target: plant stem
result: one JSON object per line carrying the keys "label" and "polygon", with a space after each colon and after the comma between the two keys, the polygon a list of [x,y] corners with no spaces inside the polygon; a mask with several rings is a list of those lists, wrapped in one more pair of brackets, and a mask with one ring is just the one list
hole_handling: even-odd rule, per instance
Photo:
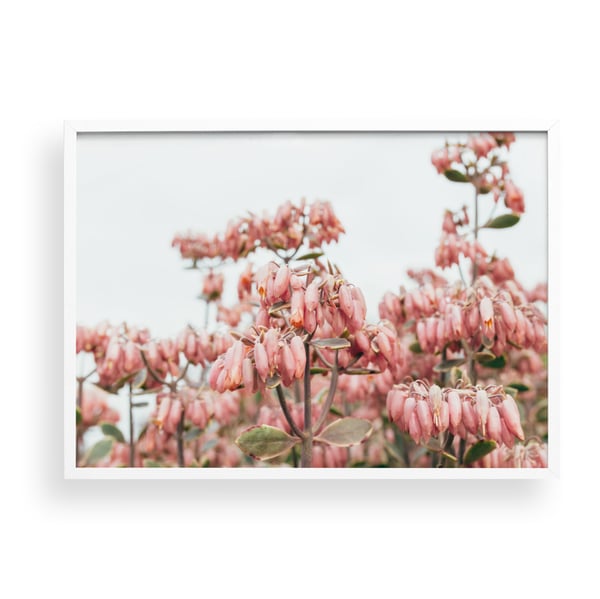
{"label": "plant stem", "polygon": [[314,431],[318,434],[326,419],[334,399],[338,378],[338,349],[335,353],[334,365],[332,366],[330,388],[329,386],[328,394],[323,406],[323,409],[316,424],[315,423]]}
{"label": "plant stem", "polygon": [[277,394],[278,400],[284,416],[292,431],[296,436],[302,439],[303,438],[303,434],[298,427],[289,411],[283,392],[281,385],[279,384],[275,389]]}
{"label": "plant stem", "polygon": [[133,403],[133,398],[132,383],[129,381],[128,405],[129,403],[129,446],[130,450],[129,454],[129,466],[134,467],[135,448],[134,439]]}
{"label": "plant stem", "polygon": [[[474,213],[474,236],[475,244],[477,244],[479,227],[478,218],[478,193],[476,188],[475,194]],[[469,360],[469,375],[472,384],[476,384],[477,380],[477,376],[475,362],[473,353],[472,351]],[[477,249],[475,246],[474,252],[473,267],[472,286],[474,285],[478,274]]]}
{"label": "plant stem", "polygon": [[309,469],[312,465],[312,445],[313,441],[312,420],[311,392],[310,377],[310,345],[305,342],[305,349],[306,361],[304,377],[304,428],[301,459],[301,467]]}

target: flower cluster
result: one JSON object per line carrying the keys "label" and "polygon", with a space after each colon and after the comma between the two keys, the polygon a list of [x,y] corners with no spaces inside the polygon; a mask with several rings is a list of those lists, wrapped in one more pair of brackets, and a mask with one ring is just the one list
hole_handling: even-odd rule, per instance
{"label": "flower cluster", "polygon": [[488,386],[484,388],[477,386],[470,386],[463,388],[440,388],[437,384],[430,385],[424,381],[418,380],[408,384],[396,385],[387,395],[387,406],[389,419],[397,425],[400,430],[408,432],[415,443],[426,443],[429,439],[447,431],[464,439],[474,436],[492,440],[512,448],[516,438],[524,441],[524,433],[521,425],[519,410],[513,397],[505,392],[501,386]]}
{"label": "flower cluster", "polygon": [[301,337],[290,331],[284,334],[276,329],[262,329],[259,333],[254,327],[241,339],[236,340],[226,352],[217,359],[210,372],[208,381],[211,387],[219,392],[237,389],[242,383],[247,392],[255,392],[260,389],[264,390],[265,386],[275,386],[281,380],[285,386],[289,386],[293,380],[303,378],[306,364],[306,354],[304,342]]}
{"label": "flower cluster", "polygon": [[121,383],[140,371],[144,368],[139,346],[150,342],[150,334],[148,330],[125,325],[113,326],[108,323],[104,322],[94,327],[77,326],[76,343],[76,353],[84,352],[93,354],[99,379],[98,385],[108,389]]}
{"label": "flower cluster", "polygon": [[[464,142],[450,143],[432,154],[432,164],[449,180],[474,186],[474,206],[443,212],[441,241],[435,252],[435,267],[406,271],[416,287],[385,294],[379,305],[379,323],[368,323],[364,294],[323,257],[323,245],[337,241],[344,230],[329,202],[284,202],[273,215],[251,213],[230,222],[222,233],[177,235],[171,244],[202,273],[200,298],[204,305],[204,329],[189,325],[174,338],[154,339],[147,329],[103,323],[93,328],[77,327],[77,352],[91,355],[95,369],[77,379],[77,461],[86,466],[181,467],[263,465],[306,467],[430,467],[451,465],[477,467],[547,467],[547,336],[543,302],[548,301],[545,284],[528,291],[518,281],[510,261],[484,249],[477,234],[483,228],[506,228],[518,224],[525,209],[523,194],[512,181],[507,160],[515,136],[511,133],[471,134]],[[223,304],[225,277],[218,267],[225,261],[241,261],[259,248],[271,251],[271,260],[258,269],[246,260],[237,281],[237,305]],[[150,403],[149,416],[138,437],[124,435],[115,425],[120,416],[108,403],[127,384],[130,415]],[[87,427],[99,425],[105,437],[84,454]],[[488,197],[491,211],[483,223],[479,215]],[[494,218],[500,199],[511,212]]]}
{"label": "flower cluster", "polygon": [[380,305],[380,316],[393,322],[398,328],[407,323],[414,323],[414,330],[421,349],[426,352],[438,352],[453,342],[458,350],[461,342],[465,342],[473,349],[479,348],[482,344],[496,355],[502,354],[509,345],[522,348],[532,347],[538,351],[544,351],[547,343],[544,316],[536,306],[527,302],[525,295],[514,285],[508,283],[501,288],[495,286],[487,276],[479,278],[473,287],[456,286],[435,288],[429,284],[397,296],[388,292]]}
{"label": "flower cluster", "polygon": [[347,329],[351,332],[359,330],[364,326],[366,311],[364,296],[358,287],[348,284],[341,276],[328,273],[323,278],[317,278],[306,269],[292,270],[285,264],[281,266],[271,262],[257,271],[255,279],[261,305],[256,320],[256,325],[268,327],[275,325],[285,311],[289,309],[289,324],[294,327],[317,337],[337,337]]}
{"label": "flower cluster", "polygon": [[502,446],[497,448],[479,460],[473,463],[471,467],[490,468],[547,468],[548,464],[547,445],[535,439],[530,439],[526,444],[517,444],[512,447]]}
{"label": "flower cluster", "polygon": [[115,423],[119,421],[120,417],[119,413],[109,406],[109,402],[110,394],[95,385],[89,384],[84,384],[82,390],[80,401],[81,423],[85,429],[103,422]]}
{"label": "flower cluster", "polygon": [[230,335],[219,332],[210,333],[203,329],[197,330],[188,325],[178,336],[176,340],[176,347],[185,357],[191,364],[198,365],[205,367],[212,363],[231,346],[233,341]]}
{"label": "flower cluster", "polygon": [[339,239],[340,234],[345,232],[343,226],[336,216],[330,203],[326,201],[316,201],[308,206],[303,198],[297,205],[288,201],[278,208],[274,216],[250,214],[229,223],[224,233],[212,236],[191,233],[176,235],[171,245],[178,248],[182,258],[196,261],[215,258],[224,259],[229,258],[236,261],[247,256],[260,247],[271,249],[277,251],[297,251],[306,239],[309,248],[319,248],[323,245]]}
{"label": "flower cluster", "polygon": [[477,135],[470,135],[466,143],[459,143],[447,144],[444,148],[434,151],[430,160],[438,172],[451,180],[469,182],[474,185],[479,194],[487,194],[491,192],[496,202],[502,197],[506,206],[514,214],[522,214],[525,210],[523,194],[511,179],[505,152],[514,140],[514,135],[510,133],[485,133]]}
{"label": "flower cluster", "polygon": [[455,264],[459,264],[459,256],[461,255],[472,260],[481,269],[487,268],[487,253],[481,244],[477,241],[470,241],[463,237],[454,233],[443,233],[440,243],[435,252],[435,262],[437,267],[444,268],[448,268]]}

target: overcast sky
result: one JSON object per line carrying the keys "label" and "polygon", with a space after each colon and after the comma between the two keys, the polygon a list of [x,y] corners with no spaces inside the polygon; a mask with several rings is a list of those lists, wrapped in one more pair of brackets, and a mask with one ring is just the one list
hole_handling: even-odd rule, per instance
{"label": "overcast sky", "polygon": [[[450,182],[438,175],[430,162],[431,152],[459,134],[419,133],[300,133],[78,134],[77,148],[77,322],[90,325],[105,320],[148,326],[155,336],[173,336],[189,322],[201,325],[200,274],[185,269],[177,251],[170,244],[175,233],[189,230],[204,231],[210,234],[222,231],[228,220],[249,211],[272,213],[284,200],[323,199],[331,201],[347,232],[337,245],[328,246],[327,255],[340,266],[346,278],[364,291],[371,319],[377,319],[377,305],[386,290],[397,291],[401,283],[407,284],[406,269],[432,267],[445,207],[454,210],[473,203],[472,186]],[[546,280],[547,206],[546,133],[519,133],[509,155],[513,179],[525,194],[526,211],[520,223],[510,230],[484,230],[480,237],[487,250],[510,258],[519,279],[528,287]],[[492,204],[491,197],[482,198],[480,218],[487,217]],[[228,298],[234,298],[236,279],[230,279]],[[265,252],[252,259],[255,264],[269,259]]]}

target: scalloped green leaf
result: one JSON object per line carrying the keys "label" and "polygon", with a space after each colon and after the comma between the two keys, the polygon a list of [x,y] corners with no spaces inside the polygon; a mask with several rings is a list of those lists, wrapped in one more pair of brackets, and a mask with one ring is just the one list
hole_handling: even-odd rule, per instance
{"label": "scalloped green leaf", "polygon": [[432,367],[435,372],[447,372],[459,366],[463,365],[467,361],[463,358],[458,359],[446,360],[440,362],[436,366]]}
{"label": "scalloped green leaf", "polygon": [[496,442],[492,440],[482,440],[477,442],[469,448],[464,457],[464,464],[469,465],[481,459],[494,450],[497,446]]}
{"label": "scalloped green leaf", "polygon": [[453,169],[449,169],[444,172],[444,176],[451,181],[456,182],[469,182],[469,178],[463,173],[457,170]]}
{"label": "scalloped green leaf", "polygon": [[281,382],[281,377],[277,374],[267,378],[265,382],[265,387],[268,389],[273,389],[278,386]]}
{"label": "scalloped green leaf", "polygon": [[292,437],[283,430],[276,427],[265,425],[258,425],[250,428],[243,432],[235,441],[236,445],[247,455],[255,459],[260,460],[272,459],[284,453],[289,450],[301,440],[296,437]]}
{"label": "scalloped green leaf", "polygon": [[94,465],[102,459],[110,454],[113,448],[114,440],[112,437],[105,437],[93,445],[86,454],[84,459],[85,465]]}
{"label": "scalloped green leaf", "polygon": [[192,427],[183,434],[183,439],[185,442],[189,442],[195,440],[201,436],[203,432],[203,430],[197,427]]}
{"label": "scalloped green leaf", "polygon": [[138,372],[133,379],[131,383],[133,389],[139,389],[143,386],[146,381],[147,377],[147,370],[148,369],[144,368]]}
{"label": "scalloped green leaf", "polygon": [[367,368],[347,368],[343,370],[343,374],[354,375],[368,375],[379,374],[380,372],[379,370]]}
{"label": "scalloped green leaf", "polygon": [[484,228],[490,228],[497,229],[508,228],[513,226],[517,224],[520,220],[520,216],[516,214],[510,213],[508,214],[501,215],[489,221],[481,227]]}
{"label": "scalloped green leaf", "polygon": [[339,447],[346,447],[360,443],[368,437],[373,429],[372,425],[369,421],[362,419],[350,417],[339,419],[328,425],[314,440]]}
{"label": "scalloped green leaf", "polygon": [[344,349],[351,347],[351,342],[347,339],[339,337],[334,338],[328,338],[312,340],[310,344],[317,348],[337,350]]}
{"label": "scalloped green leaf", "polygon": [[201,448],[201,452],[203,453],[207,452],[218,444],[218,439],[214,438],[213,439],[209,439]]}
{"label": "scalloped green leaf", "polygon": [[476,352],[473,356],[476,361],[485,365],[485,363],[496,359],[496,357],[494,353],[488,350]]}
{"label": "scalloped green leaf", "polygon": [[113,424],[109,422],[100,422],[100,427],[105,436],[112,437],[116,441],[121,443],[125,443],[125,439],[123,434],[118,427]]}

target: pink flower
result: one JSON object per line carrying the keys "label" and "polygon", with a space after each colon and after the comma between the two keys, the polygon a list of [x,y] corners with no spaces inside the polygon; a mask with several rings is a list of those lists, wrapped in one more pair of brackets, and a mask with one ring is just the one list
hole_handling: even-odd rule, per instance
{"label": "pink flower", "polygon": [[486,157],[491,150],[497,147],[497,142],[490,134],[482,134],[480,135],[476,135],[470,136],[467,145],[476,155],[479,158]]}
{"label": "pink flower", "polygon": [[504,199],[506,207],[516,214],[521,214],[525,212],[523,192],[511,181],[506,179],[504,187],[504,192],[505,194]]}
{"label": "pink flower", "polygon": [[436,150],[432,153],[431,160],[432,164],[440,175],[450,168],[451,161],[447,147],[442,149]]}

